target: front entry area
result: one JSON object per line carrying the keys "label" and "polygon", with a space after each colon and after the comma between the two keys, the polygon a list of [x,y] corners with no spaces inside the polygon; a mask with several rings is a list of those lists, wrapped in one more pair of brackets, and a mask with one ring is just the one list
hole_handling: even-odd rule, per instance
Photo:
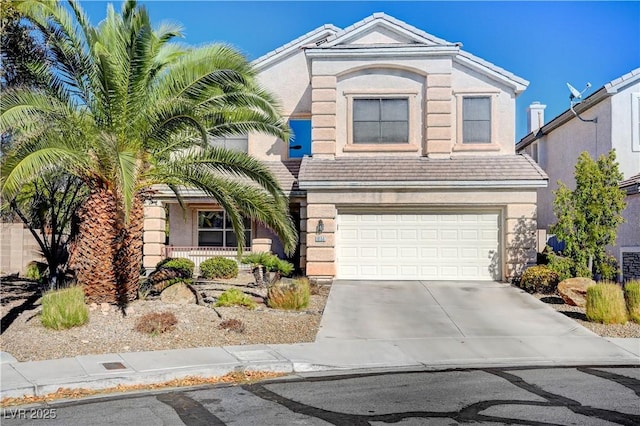
{"label": "front entry area", "polygon": [[432,212],[426,213],[339,213],[337,218],[336,257],[337,279],[399,280],[482,280],[489,281],[500,280],[500,214],[496,212]]}

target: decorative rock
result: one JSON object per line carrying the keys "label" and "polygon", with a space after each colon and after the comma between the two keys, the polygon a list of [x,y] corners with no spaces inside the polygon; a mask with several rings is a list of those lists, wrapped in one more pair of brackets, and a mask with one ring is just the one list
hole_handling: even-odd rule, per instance
{"label": "decorative rock", "polygon": [[106,312],[108,312],[111,308],[109,304],[107,303],[101,303],[100,305],[101,311]]}
{"label": "decorative rock", "polygon": [[197,303],[196,295],[187,284],[183,283],[177,283],[170,286],[163,291],[160,296],[161,300],[166,303],[185,304],[193,304]]}
{"label": "decorative rock", "polygon": [[588,287],[597,284],[592,279],[586,278],[579,277],[575,278],[570,278],[563,281],[558,284],[557,290],[560,295],[566,304],[573,306],[586,307],[586,295]]}
{"label": "decorative rock", "polygon": [[95,311],[98,307],[97,303],[93,302],[94,303],[91,303],[89,307],[90,311]]}

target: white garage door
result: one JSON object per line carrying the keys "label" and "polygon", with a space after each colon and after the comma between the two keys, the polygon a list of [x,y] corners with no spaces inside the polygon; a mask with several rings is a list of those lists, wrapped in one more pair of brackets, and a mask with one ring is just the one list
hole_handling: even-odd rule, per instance
{"label": "white garage door", "polygon": [[428,214],[339,214],[336,245],[338,278],[345,279],[457,280],[462,279],[485,280],[496,280],[500,278],[499,265],[499,213],[432,213]]}

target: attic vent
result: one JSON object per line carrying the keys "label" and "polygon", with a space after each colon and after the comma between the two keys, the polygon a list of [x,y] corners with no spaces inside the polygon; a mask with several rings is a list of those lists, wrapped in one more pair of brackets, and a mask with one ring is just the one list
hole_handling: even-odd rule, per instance
{"label": "attic vent", "polygon": [[323,38],[325,39],[322,39],[316,42],[315,45],[318,46],[327,42],[327,38]]}

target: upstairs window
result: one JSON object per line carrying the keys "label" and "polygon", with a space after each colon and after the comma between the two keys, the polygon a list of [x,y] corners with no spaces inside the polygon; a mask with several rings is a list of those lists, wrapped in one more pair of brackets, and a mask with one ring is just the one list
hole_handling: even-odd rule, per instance
{"label": "upstairs window", "polygon": [[289,158],[301,158],[307,155],[311,155],[311,119],[290,119],[289,124],[293,134],[289,142]]}
{"label": "upstairs window", "polygon": [[463,143],[491,143],[491,99],[488,97],[463,97]]}
{"label": "upstairs window", "polygon": [[221,138],[216,138],[211,140],[211,146],[225,148],[229,150],[242,152],[247,154],[248,150],[248,139],[247,135],[237,135]]}
{"label": "upstairs window", "polygon": [[353,99],[353,144],[400,144],[409,142],[409,127],[408,116],[409,110],[408,99],[404,98],[370,98],[366,99]]}
{"label": "upstairs window", "polygon": [[[220,247],[233,248],[237,247],[237,237],[232,227],[231,222],[224,211],[198,211],[198,247]],[[245,240],[245,246],[251,246],[251,221],[245,218],[243,221]]]}

